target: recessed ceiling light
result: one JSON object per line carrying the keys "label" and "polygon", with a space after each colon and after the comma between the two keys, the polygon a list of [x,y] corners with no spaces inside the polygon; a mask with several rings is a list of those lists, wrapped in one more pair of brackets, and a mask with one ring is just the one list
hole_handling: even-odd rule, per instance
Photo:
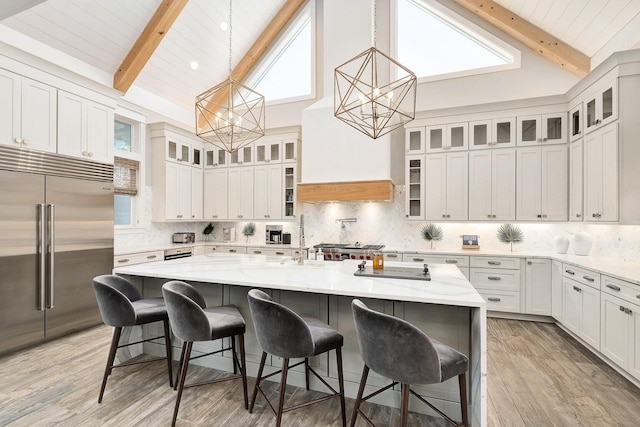
{"label": "recessed ceiling light", "polygon": [[226,22],[221,22],[220,27],[221,31],[226,31],[228,28],[228,23]]}
{"label": "recessed ceiling light", "polygon": [[194,61],[193,60],[190,64],[190,66],[192,70],[196,70],[198,67],[199,66],[198,62]]}

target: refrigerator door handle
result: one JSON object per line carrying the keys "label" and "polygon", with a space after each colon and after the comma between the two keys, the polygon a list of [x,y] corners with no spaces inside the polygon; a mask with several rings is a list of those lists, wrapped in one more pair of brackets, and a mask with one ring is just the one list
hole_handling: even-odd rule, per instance
{"label": "refrigerator door handle", "polygon": [[48,292],[48,297],[47,308],[51,309],[54,308],[54,273],[55,233],[55,205],[49,203],[48,208],[47,222],[48,228],[48,275],[49,273],[48,282],[49,287]]}
{"label": "refrigerator door handle", "polygon": [[45,208],[45,204],[37,204],[37,212],[39,224],[38,231],[38,243],[39,247],[38,251],[39,259],[39,267],[37,301],[37,309],[44,312],[45,308],[46,278],[46,235],[47,237],[46,228],[47,224]]}

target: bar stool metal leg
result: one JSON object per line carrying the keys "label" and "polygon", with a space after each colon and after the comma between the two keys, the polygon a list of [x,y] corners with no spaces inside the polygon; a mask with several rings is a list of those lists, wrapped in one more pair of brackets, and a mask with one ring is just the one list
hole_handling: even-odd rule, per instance
{"label": "bar stool metal leg", "polygon": [[171,346],[169,321],[168,318],[163,320],[164,327],[165,341],[166,355],[168,368],[169,382],[170,387],[173,387],[172,368],[172,353]]}
{"label": "bar stool metal leg", "polygon": [[267,353],[263,351],[255,384],[254,389],[252,396],[251,402],[249,408],[249,413],[252,413],[256,398],[262,377],[264,366],[266,361]]}
{"label": "bar stool metal leg", "polygon": [[342,358],[341,347],[336,347],[336,357],[338,373],[339,380],[340,402],[341,406],[341,410],[342,426],[346,427],[346,412],[344,390],[344,384],[343,371]]}
{"label": "bar stool metal leg", "polygon": [[406,427],[408,422],[408,414],[409,398],[410,384],[402,384],[401,387],[402,398],[401,405],[401,427]]}
{"label": "bar stool metal leg", "polygon": [[182,394],[184,388],[185,380],[188,368],[188,364],[193,343],[191,342],[185,343],[186,347],[185,353],[185,357],[180,370],[180,375],[178,388],[178,392],[177,396],[172,420],[172,427],[174,427],[176,423],[178,413]]}
{"label": "bar stool metal leg", "polygon": [[350,424],[350,427],[354,427],[360,407],[369,371],[369,367],[365,364],[363,368],[359,389],[356,400],[355,405]]}
{"label": "bar stool metal leg", "polygon": [[465,427],[469,425],[468,418],[467,400],[466,383],[466,373],[463,373],[458,376],[460,393],[461,408],[462,416],[462,422]]}
{"label": "bar stool metal leg", "polygon": [[122,327],[114,327],[113,335],[105,370],[99,396],[98,403],[101,403],[106,386],[107,381],[108,377],[111,373],[121,334],[122,330]]}
{"label": "bar stool metal leg", "polygon": [[288,370],[289,358],[283,358],[282,372],[282,376],[280,389],[279,394],[279,401],[278,406],[276,427],[281,427],[281,421],[283,412],[285,396],[286,392],[286,382]]}
{"label": "bar stool metal leg", "polygon": [[173,386],[174,390],[177,390],[178,385],[179,381],[179,377],[181,372],[184,361],[186,346],[186,342],[183,342],[182,347],[181,354],[179,362],[178,371],[176,375],[176,378]]}
{"label": "bar stool metal leg", "polygon": [[244,398],[244,405],[245,409],[248,409],[248,399],[247,380],[246,361],[246,357],[244,341],[244,335],[238,335],[239,343],[240,353],[242,368],[242,378]]}

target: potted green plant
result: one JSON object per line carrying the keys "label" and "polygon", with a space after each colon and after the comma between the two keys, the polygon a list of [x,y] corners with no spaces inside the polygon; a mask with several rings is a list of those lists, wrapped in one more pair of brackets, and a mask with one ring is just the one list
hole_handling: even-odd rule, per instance
{"label": "potted green plant", "polygon": [[500,242],[510,244],[510,251],[513,252],[513,243],[517,244],[523,242],[523,233],[520,228],[512,224],[508,223],[500,226],[497,231],[497,237]]}
{"label": "potted green plant", "polygon": [[214,229],[214,227],[212,223],[210,223],[204,228],[203,233],[205,236],[205,241],[208,241]]}
{"label": "potted green plant", "polygon": [[247,242],[248,242],[250,236],[254,236],[256,228],[256,224],[252,222],[250,222],[243,227],[242,233],[246,236]]}
{"label": "potted green plant", "polygon": [[427,223],[421,230],[421,234],[424,239],[430,242],[430,249],[433,249],[433,241],[441,241],[443,238],[443,231],[441,227],[435,224],[431,223]]}

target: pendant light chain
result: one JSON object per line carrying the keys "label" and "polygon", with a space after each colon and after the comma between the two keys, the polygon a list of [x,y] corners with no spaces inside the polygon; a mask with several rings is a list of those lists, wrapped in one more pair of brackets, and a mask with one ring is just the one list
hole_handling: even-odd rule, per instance
{"label": "pendant light chain", "polygon": [[377,48],[376,43],[377,33],[376,16],[377,12],[376,7],[376,0],[372,0],[373,4],[372,11],[372,19],[373,37],[372,44],[374,48]]}
{"label": "pendant light chain", "polygon": [[229,31],[229,59],[228,66],[229,74],[229,78],[231,81],[232,73],[232,0],[229,0],[229,27],[228,25]]}

